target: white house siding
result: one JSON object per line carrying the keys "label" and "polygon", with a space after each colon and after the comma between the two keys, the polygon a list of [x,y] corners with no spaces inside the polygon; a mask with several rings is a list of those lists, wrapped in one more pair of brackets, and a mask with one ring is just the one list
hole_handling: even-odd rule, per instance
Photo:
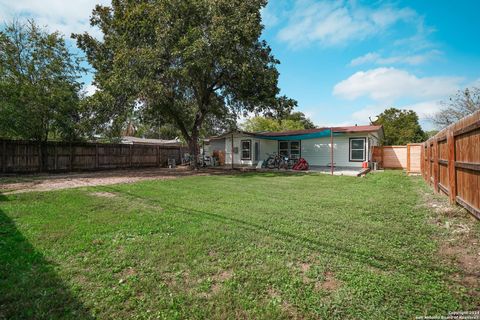
{"label": "white house siding", "polygon": [[[267,154],[271,154],[278,151],[277,141],[271,140],[262,139],[258,139],[252,136],[236,134],[233,138],[234,146],[238,148],[238,153],[234,153],[234,165],[252,166],[257,164],[255,150],[255,143],[258,142],[259,144],[259,149],[258,160],[264,160],[268,158]],[[241,160],[241,140],[251,140],[251,160]],[[231,136],[225,138],[225,164],[231,164],[232,160],[231,149],[232,148],[231,141],[232,141]]]}
{"label": "white house siding", "polygon": [[[255,142],[259,142],[259,160],[265,160],[269,154],[278,152],[278,141],[274,140],[259,139],[249,135],[235,134],[233,139],[234,147],[238,147],[238,153],[234,153],[234,165],[253,166],[257,164],[255,160]],[[334,136],[334,162],[336,166],[355,167],[361,167],[363,162],[349,162],[349,138],[366,138],[367,160],[371,158],[371,146],[378,145],[378,133],[350,133],[339,136]],[[326,166],[330,164],[330,137],[301,140],[301,157],[305,158],[310,165],[321,166]],[[251,140],[251,160],[241,160],[241,140]],[[231,148],[231,136],[225,137],[225,163],[230,166],[232,161]]]}
{"label": "white house siding", "polygon": [[261,140],[260,141],[260,149],[259,160],[266,160],[268,157],[268,155],[278,152],[278,141],[272,140],[267,140],[263,139]]}
{"label": "white house siding", "polygon": [[[349,167],[361,167],[363,162],[351,162],[349,159],[349,138],[367,138],[367,142],[366,146],[367,152],[367,160],[372,158],[370,150],[372,145],[378,144],[378,140],[373,135],[364,133],[348,134],[340,136],[334,136],[334,163],[336,166]],[[330,137],[326,137],[324,138],[302,140],[301,145],[301,155],[310,165],[321,166],[325,166],[330,165],[331,160],[330,157]]]}
{"label": "white house siding", "polygon": [[220,151],[224,151],[225,149],[225,139],[223,138],[224,139],[211,140],[210,142],[209,149],[211,153],[212,153],[217,150]]}
{"label": "white house siding", "polygon": [[[233,149],[238,148],[238,152],[233,154],[233,161],[235,165],[251,166],[255,164],[255,141],[258,140],[251,136],[247,135],[237,135],[239,134],[233,136]],[[251,160],[241,160],[241,140],[251,140]],[[232,161],[232,137],[226,137],[225,142],[225,163],[231,165]]]}

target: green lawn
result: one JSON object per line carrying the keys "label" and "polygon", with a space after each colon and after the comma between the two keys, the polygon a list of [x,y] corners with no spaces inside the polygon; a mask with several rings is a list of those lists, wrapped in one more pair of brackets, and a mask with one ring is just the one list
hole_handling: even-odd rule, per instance
{"label": "green lawn", "polygon": [[423,183],[420,179],[407,177],[401,172],[386,172],[360,178],[319,175],[250,174],[227,176],[201,176],[162,181],[148,181],[140,183],[39,193],[0,196],[0,318],[75,319],[170,318],[255,318],[394,319],[443,314],[456,310],[472,310],[478,301],[461,293],[463,289],[449,280],[457,270],[437,256],[440,228],[427,222],[428,210],[419,205]]}

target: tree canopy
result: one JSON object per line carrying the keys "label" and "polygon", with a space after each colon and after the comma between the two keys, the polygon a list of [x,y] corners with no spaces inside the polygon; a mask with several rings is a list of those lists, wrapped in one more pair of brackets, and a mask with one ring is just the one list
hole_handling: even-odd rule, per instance
{"label": "tree canopy", "polygon": [[443,108],[431,117],[433,124],[439,129],[444,128],[475,112],[475,111],[480,110],[480,88],[472,87],[474,88],[468,89],[468,88],[462,91],[458,91],[457,94],[449,98],[449,100],[442,102]]}
{"label": "tree canopy", "polygon": [[306,116],[304,113],[300,112],[292,112],[283,119],[288,120],[296,121],[300,122],[302,124],[304,129],[313,129],[317,127],[315,125],[310,118],[306,117]]}
{"label": "tree canopy", "polygon": [[99,89],[90,101],[96,124],[105,127],[106,122],[115,131],[124,124],[127,116],[133,108],[156,119],[157,124],[173,124],[188,143],[192,154],[198,154],[198,139],[206,122],[210,121],[214,127],[221,127],[243,112],[271,112],[282,115],[284,109],[292,109],[296,102],[286,97],[279,97],[277,65],[279,61],[274,58],[267,43],[259,39],[263,30],[260,11],[266,4],[266,0],[165,0],[139,1],[113,0],[111,6],[96,6],[90,23],[102,31],[104,39],[100,40],[86,33],[74,35],[80,48],[84,50],[90,63],[95,69],[95,84]]}
{"label": "tree canopy", "polygon": [[249,118],[242,124],[242,128],[247,131],[251,132],[270,131],[279,131],[294,130],[298,130],[305,129],[304,125],[300,121],[288,120],[284,120],[280,122],[276,120],[269,117],[256,116]]}
{"label": "tree canopy", "polygon": [[0,33],[0,135],[9,138],[33,139],[39,141],[44,141],[50,138],[57,138],[65,140],[72,140],[78,138],[79,134],[76,123],[79,117],[79,94],[82,85],[79,81],[79,77],[83,71],[80,65],[80,60],[70,53],[65,43],[63,36],[56,32],[50,34],[31,21],[24,23],[16,21],[5,26]]}
{"label": "tree canopy", "polygon": [[413,110],[402,110],[394,108],[389,108],[377,116],[378,118],[372,123],[375,125],[383,125],[385,136],[383,143],[385,145],[404,145],[410,143],[414,143],[423,142],[426,137],[419,123],[418,115]]}
{"label": "tree canopy", "polygon": [[276,119],[271,117],[259,116],[251,117],[245,120],[246,121],[242,124],[242,128],[247,131],[253,132],[266,131],[277,131],[296,130],[309,129],[316,128],[312,121],[308,118],[301,112],[294,112],[287,115],[283,115],[283,119]]}

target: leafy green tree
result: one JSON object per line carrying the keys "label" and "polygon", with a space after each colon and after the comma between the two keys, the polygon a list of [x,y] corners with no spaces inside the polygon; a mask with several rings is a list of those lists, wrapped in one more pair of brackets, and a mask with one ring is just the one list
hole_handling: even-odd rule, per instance
{"label": "leafy green tree", "polygon": [[372,123],[375,125],[383,125],[385,136],[383,143],[385,145],[403,145],[411,143],[423,142],[426,137],[419,123],[418,115],[413,110],[401,110],[394,108],[389,108],[377,116],[377,120]]}
{"label": "leafy green tree", "polygon": [[293,120],[288,120],[278,121],[274,119],[267,117],[255,116],[257,117],[252,117],[248,119],[242,124],[242,128],[247,131],[251,132],[272,131],[300,130],[304,129],[304,126],[302,122]]}
{"label": "leafy green tree", "polygon": [[288,120],[296,121],[302,123],[304,129],[312,129],[316,128],[316,127],[312,121],[310,120],[312,119],[307,118],[304,113],[300,112],[292,112],[283,119]]}
{"label": "leafy green tree", "polygon": [[70,140],[76,139],[79,135],[76,124],[79,119],[79,94],[82,84],[78,81],[83,70],[80,65],[80,60],[71,54],[66,46],[64,38],[57,32],[50,34],[36,25],[34,21],[23,23],[16,21],[5,26],[0,33],[0,135],[11,138],[32,139],[38,141],[45,141],[51,138]]}
{"label": "leafy green tree", "polygon": [[442,101],[443,106],[441,110],[432,116],[430,120],[432,121],[434,125],[440,129],[442,129],[452,124],[457,122],[464,117],[468,116],[476,111],[480,110],[480,88],[473,87],[469,89],[468,88],[462,91],[458,91],[456,95],[450,97],[448,101]]}
{"label": "leafy green tree", "polygon": [[301,112],[295,112],[283,116],[283,119],[276,119],[271,117],[261,116],[257,116],[246,119],[242,126],[244,130],[252,132],[267,131],[275,131],[298,130],[309,129],[316,128],[312,121],[308,118]]}
{"label": "leafy green tree", "polygon": [[90,63],[96,69],[95,84],[100,90],[91,99],[92,104],[101,109],[95,111],[97,124],[107,123],[118,132],[129,111],[135,108],[158,117],[159,122],[175,125],[189,145],[191,154],[198,154],[198,141],[206,122],[210,119],[213,123],[234,118],[242,112],[265,112],[272,110],[281,114],[283,109],[296,104],[293,100],[279,96],[277,63],[267,42],[259,40],[263,29],[260,11],[266,4],[266,0],[141,0],[137,1],[113,0],[111,6],[96,6],[90,23],[103,32],[103,39],[99,40],[86,33],[74,35],[80,48],[84,50]]}

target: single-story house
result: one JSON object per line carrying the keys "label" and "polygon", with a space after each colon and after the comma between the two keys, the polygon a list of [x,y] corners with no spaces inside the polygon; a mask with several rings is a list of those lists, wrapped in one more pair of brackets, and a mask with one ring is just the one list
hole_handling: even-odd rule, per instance
{"label": "single-story house", "polygon": [[233,164],[239,166],[256,166],[260,160],[266,160],[270,154],[276,153],[284,155],[294,159],[303,158],[312,166],[328,167],[331,163],[331,148],[333,139],[333,162],[335,167],[361,167],[363,162],[370,162],[372,158],[372,147],[380,144],[384,135],[383,126],[368,125],[356,126],[351,126],[275,132],[254,132],[238,131],[230,132],[208,139],[208,143],[205,147],[205,154],[211,157],[214,153],[221,154],[224,159],[224,164],[229,165]]}

